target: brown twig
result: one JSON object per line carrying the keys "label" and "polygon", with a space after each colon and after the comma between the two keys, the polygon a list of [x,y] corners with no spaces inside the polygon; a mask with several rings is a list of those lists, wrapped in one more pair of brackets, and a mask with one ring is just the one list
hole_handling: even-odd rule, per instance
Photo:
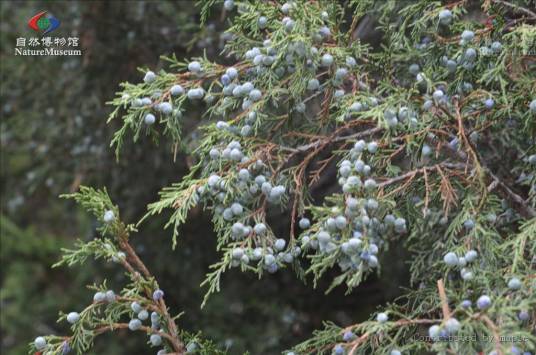
{"label": "brown twig", "polygon": [[437,280],[437,286],[441,302],[442,309],[444,320],[446,320],[450,318],[450,310],[448,305],[448,301],[445,290],[444,284],[442,279]]}

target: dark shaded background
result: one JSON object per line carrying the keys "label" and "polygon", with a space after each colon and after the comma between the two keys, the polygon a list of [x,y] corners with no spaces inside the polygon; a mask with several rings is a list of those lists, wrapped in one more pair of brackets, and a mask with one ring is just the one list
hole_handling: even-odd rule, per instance
{"label": "dark shaded background", "polygon": [[[178,58],[205,54],[223,64],[227,59],[219,56],[225,19],[217,7],[211,15],[208,26],[199,28],[199,9],[191,2],[141,1],[58,1],[12,2],[2,1],[1,5],[1,194],[1,319],[1,348],[3,354],[26,354],[28,343],[41,334],[69,332],[65,324],[56,324],[58,311],[81,310],[92,298],[92,292],[84,286],[106,279],[117,290],[126,280],[117,265],[90,262],[81,268],[51,270],[50,266],[60,257],[60,247],[71,247],[77,238],[87,240],[95,237],[95,222],[71,203],[58,198],[59,194],[71,191],[81,184],[107,188],[127,221],[135,222],[144,214],[147,203],[155,201],[159,189],[179,180],[187,172],[186,155],[179,155],[176,161],[165,142],[157,146],[145,139],[125,146],[120,162],[116,162],[109,143],[117,125],[105,123],[110,110],[104,103],[112,98],[120,82],[142,80],[137,67],[159,68],[163,65],[158,56],[175,53]],[[350,295],[345,296],[342,287],[324,296],[331,274],[316,291],[296,279],[292,272],[281,272],[258,281],[254,276],[231,271],[223,278],[222,291],[212,297],[204,309],[199,309],[205,290],[199,288],[209,265],[218,260],[209,217],[196,209],[182,232],[178,250],[171,251],[170,232],[162,230],[166,216],[146,222],[133,239],[133,243],[166,292],[168,303],[176,313],[185,311],[179,326],[190,331],[201,331],[231,353],[275,354],[310,336],[313,330],[321,327],[322,320],[331,320],[343,325],[363,320],[376,306],[394,298],[407,278],[406,268],[395,245],[391,251],[381,279],[371,279]],[[16,37],[35,37],[27,22],[38,10],[48,10],[62,22],[60,28],[49,35],[61,37],[80,36],[83,55],[79,57],[19,57],[14,55]],[[151,354],[143,336],[125,332],[99,337],[93,354]],[[190,134],[198,121],[195,113],[185,118],[186,134]],[[280,223],[286,226],[288,217],[284,215]]]}

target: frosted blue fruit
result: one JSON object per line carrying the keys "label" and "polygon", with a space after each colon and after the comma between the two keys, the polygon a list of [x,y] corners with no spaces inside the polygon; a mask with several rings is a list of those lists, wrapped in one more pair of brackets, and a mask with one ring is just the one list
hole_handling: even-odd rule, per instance
{"label": "frosted blue fruit", "polygon": [[356,198],[350,197],[345,202],[348,209],[353,211],[357,209],[359,206],[359,202]]}
{"label": "frosted blue fruit", "polygon": [[536,99],[534,100],[532,100],[529,105],[529,108],[532,113],[536,113]]}
{"label": "frosted blue fruit", "polygon": [[68,341],[67,340],[63,342],[61,348],[61,354],[64,355],[65,355],[71,352],[72,349],[71,348]]}
{"label": "frosted blue fruit", "polygon": [[106,210],[103,217],[103,221],[106,223],[110,223],[114,221],[115,217],[114,212],[111,210]]}
{"label": "frosted blue fruit", "polygon": [[315,78],[308,80],[307,89],[310,91],[314,91],[319,89],[320,85],[319,80]]}
{"label": "frosted blue fruit", "polygon": [[345,91],[342,89],[338,89],[334,92],[333,96],[335,100],[336,98],[336,100],[341,98],[345,95]]}
{"label": "frosted blue fruit", "polygon": [[463,269],[460,272],[461,276],[464,281],[468,281],[473,279],[474,277],[473,273],[465,268],[461,268]]}
{"label": "frosted blue fruit", "polygon": [[289,14],[291,10],[292,6],[290,3],[284,3],[281,8],[281,11],[285,14]]}
{"label": "frosted blue fruit", "polygon": [[246,111],[246,110],[250,109],[253,104],[253,100],[252,102],[251,100],[246,98],[246,100],[245,98],[242,104],[242,110]]}
{"label": "frosted blue fruit", "polygon": [[339,344],[334,347],[334,354],[337,355],[344,355],[344,347],[343,349],[342,345]]}
{"label": "frosted blue fruit", "polygon": [[257,22],[257,23],[260,29],[265,29],[267,27],[268,19],[264,16],[260,16]]}
{"label": "frosted blue fruit", "polygon": [[152,100],[150,98],[146,97],[141,99],[142,103],[142,105],[146,106],[151,104],[152,102]]}
{"label": "frosted blue fruit", "polygon": [[430,327],[428,331],[429,336],[434,340],[438,338],[440,334],[441,329],[440,328],[438,325],[434,325]]}
{"label": "frosted blue fruit", "polygon": [[478,257],[478,253],[474,250],[470,250],[465,254],[465,258],[467,262],[473,262]]}
{"label": "frosted blue fruit", "polygon": [[348,56],[345,58],[345,62],[348,67],[352,68],[356,66],[357,64],[357,63],[354,57]]}
{"label": "frosted blue fruit", "polygon": [[231,206],[231,211],[232,209],[233,214],[237,216],[242,214],[243,212],[243,206],[239,203],[233,203]]}
{"label": "frosted blue fruit", "polygon": [[254,232],[258,235],[264,235],[266,233],[267,229],[266,225],[263,223],[257,223],[254,227]]}
{"label": "frosted blue fruit", "polygon": [[368,255],[367,261],[369,266],[373,268],[375,268],[377,267],[379,263],[377,257],[373,255]]}
{"label": "frosted blue fruit", "polygon": [[244,254],[244,250],[241,248],[236,248],[232,250],[232,258],[236,260],[237,260],[241,259]]}
{"label": "frosted blue fruit", "polygon": [[528,158],[528,162],[533,165],[536,165],[536,154],[532,154],[534,155],[530,155]]}
{"label": "frosted blue fruit", "polygon": [[142,309],[141,305],[137,302],[132,302],[130,307],[135,314],[139,313]]}
{"label": "frosted blue fruit", "polygon": [[446,64],[447,69],[450,73],[454,73],[456,71],[457,67],[457,63],[453,60],[448,60]]}
{"label": "frosted blue fruit", "polygon": [[382,312],[377,315],[376,320],[381,323],[384,323],[388,321],[388,316],[387,314]]}
{"label": "frosted blue fruit", "polygon": [[233,236],[238,237],[242,237],[244,233],[244,227],[243,223],[239,222],[235,222],[231,228],[231,232]]}
{"label": "frosted blue fruit", "polygon": [[163,298],[164,297],[164,293],[163,290],[159,289],[158,289],[153,292],[153,300],[156,301],[157,301]]}
{"label": "frosted blue fruit", "polygon": [[288,19],[284,24],[285,29],[287,32],[291,32],[293,29],[295,25],[295,23],[292,19]]}
{"label": "frosted blue fruit", "polygon": [[491,49],[495,52],[497,53],[501,51],[502,49],[502,44],[500,42],[496,41],[491,44]]}
{"label": "frosted blue fruit", "polygon": [[379,204],[376,200],[371,198],[372,199],[368,199],[366,203],[366,208],[370,210],[374,210],[378,209],[379,205]]}
{"label": "frosted blue fruit", "polygon": [[[266,183],[269,185],[265,188],[268,188],[268,186],[270,191],[271,189],[271,185],[270,183],[266,181],[266,177],[262,175],[257,175],[259,176],[255,177],[255,183],[262,188],[262,186]],[[264,188],[262,191],[264,192]]]}
{"label": "frosted blue fruit", "polygon": [[472,230],[475,226],[475,222],[471,219],[467,219],[464,223],[464,225],[463,223],[465,229],[468,230]]}
{"label": "frosted blue fruit", "polygon": [[[158,355],[165,355],[167,354],[166,350],[162,349],[158,351],[157,354]],[[190,342],[186,347],[187,353],[190,352],[194,351],[192,350],[187,350],[189,349],[188,346],[189,344],[190,346]]]}
{"label": "frosted blue fruit", "polygon": [[467,309],[471,307],[472,303],[470,300],[463,300],[460,305],[461,305],[462,308]]}
{"label": "frosted blue fruit", "polygon": [[220,79],[221,83],[225,86],[229,85],[231,83],[231,79],[227,74],[223,74]]}
{"label": "frosted blue fruit", "polygon": [[454,318],[449,318],[445,323],[445,327],[447,331],[451,334],[454,334],[458,332],[461,326],[458,320]]}
{"label": "frosted blue fruit", "polygon": [[216,175],[211,175],[208,179],[208,185],[211,187],[216,187],[216,185],[220,182],[221,178],[220,176]]}
{"label": "frosted blue fruit", "polygon": [[244,93],[243,86],[241,85],[239,85],[233,88],[232,94],[234,97],[238,97],[242,96],[245,92]]}
{"label": "frosted blue fruit", "polygon": [[[357,187],[361,186],[361,181],[359,177],[357,176],[349,176],[346,183],[347,184],[351,187]],[[376,182],[374,181],[370,182],[369,181],[368,185],[372,185]],[[368,187],[371,188],[371,186]]]}
{"label": "frosted blue fruit", "polygon": [[395,216],[391,215],[393,214],[389,214],[384,217],[384,223],[388,225],[394,225],[395,221]]}
{"label": "frosted blue fruit", "polygon": [[354,112],[359,112],[363,109],[363,105],[359,102],[355,102],[350,106],[349,111]]}
{"label": "frosted blue fruit", "polygon": [[513,278],[508,281],[508,288],[512,290],[517,290],[521,289],[522,285],[522,282],[517,278]]}
{"label": "frosted blue fruit", "polygon": [[66,319],[69,323],[73,324],[79,321],[80,320],[80,316],[79,313],[75,312],[71,312],[67,315]]}
{"label": "frosted blue fruit", "polygon": [[197,61],[193,61],[188,64],[188,69],[190,72],[197,73],[201,71],[201,64]]}
{"label": "frosted blue fruit", "polygon": [[258,101],[262,98],[262,94],[260,90],[256,89],[253,89],[249,94],[249,98],[253,101]]}
{"label": "frosted blue fruit", "polygon": [[367,150],[371,153],[373,154],[377,152],[378,148],[378,143],[376,142],[371,142],[367,144]]}
{"label": "frosted blue fruit", "polygon": [[307,218],[301,218],[299,222],[299,227],[302,229],[306,229],[310,227],[310,220]]}
{"label": "frosted blue fruit", "polygon": [[155,123],[156,119],[154,115],[150,113],[144,117],[144,123],[149,126]]}
{"label": "frosted blue fruit", "polygon": [[452,266],[457,266],[459,261],[457,256],[456,254],[452,252],[448,252],[443,258],[443,261],[449,266],[454,267]]}
{"label": "frosted blue fruit", "polygon": [[476,50],[472,48],[468,48],[465,52],[464,56],[465,60],[470,61],[470,62],[474,61],[477,55],[477,54]]}
{"label": "frosted blue fruit", "polygon": [[178,96],[184,94],[184,90],[182,86],[177,84],[171,87],[170,92],[172,96]]}
{"label": "frosted blue fruit", "polygon": [[[234,95],[233,94],[233,93],[237,86],[235,83],[231,83],[226,86],[225,85],[222,91],[223,95],[228,96]],[[229,102],[229,98],[225,98],[224,102]]]}
{"label": "frosted blue fruit", "polygon": [[491,305],[491,301],[490,297],[486,295],[483,295],[479,297],[477,301],[477,307],[482,310],[489,308]]}
{"label": "frosted blue fruit", "polygon": [[391,350],[390,355],[402,355],[402,353],[398,350],[394,349],[396,350]]}
{"label": "frosted blue fruit", "polygon": [[409,72],[414,75],[416,75],[420,72],[420,68],[419,65],[414,63],[409,66]]}
{"label": "frosted blue fruit", "polygon": [[256,65],[261,65],[263,61],[264,57],[265,56],[261,54],[257,54],[253,59],[253,64]]}
{"label": "frosted blue fruit", "polygon": [[156,324],[160,323],[159,322],[159,314],[156,312],[152,312],[150,318],[151,319],[151,323]]}
{"label": "frosted blue fruit", "polygon": [[306,105],[302,102],[301,102],[297,104],[294,108],[297,112],[302,113],[304,113],[306,109]]}
{"label": "frosted blue fruit", "polygon": [[348,342],[354,339],[355,338],[355,334],[354,333],[350,331],[346,331],[343,335],[343,341]]}
{"label": "frosted blue fruit", "polygon": [[439,14],[439,20],[441,24],[446,25],[450,24],[452,20],[452,13],[450,10],[446,9],[442,10],[441,10]]}
{"label": "frosted blue fruit", "polygon": [[530,319],[530,315],[528,311],[523,310],[518,313],[518,319],[522,321],[528,321]]}
{"label": "frosted blue fruit", "polygon": [[243,168],[239,171],[238,175],[239,179],[244,181],[248,181],[250,178],[250,174],[248,170]]}
{"label": "frosted blue fruit", "polygon": [[494,104],[494,100],[491,98],[489,98],[484,101],[485,108],[489,109],[493,108]]}
{"label": "frosted blue fruit", "polygon": [[149,314],[147,310],[143,310],[139,312],[137,316],[138,319],[143,321],[148,319],[149,315]]}
{"label": "frosted blue fruit", "polygon": [[344,177],[348,177],[350,174],[352,170],[350,166],[348,166],[344,165],[339,168],[339,174]]}
{"label": "frosted blue fruit", "polygon": [[461,39],[465,41],[465,42],[469,42],[473,40],[475,35],[473,31],[468,30],[464,30],[461,35]]}
{"label": "frosted blue fruit", "polygon": [[435,90],[432,96],[433,96],[433,98],[437,101],[443,98],[444,96],[444,92],[442,90],[438,89],[439,90]]}
{"label": "frosted blue fruit", "polygon": [[238,75],[238,71],[233,67],[231,67],[227,69],[225,75],[227,75],[231,80],[235,79]]}
{"label": "frosted blue fruit", "polygon": [[128,326],[131,331],[135,331],[140,329],[142,325],[142,322],[138,319],[133,319],[129,321],[129,325]]}
{"label": "frosted blue fruit", "polygon": [[192,89],[189,89],[187,93],[187,97],[192,100],[198,99],[202,99],[205,93],[204,89],[202,88],[196,88]]}
{"label": "frosted blue fruit", "polygon": [[143,81],[146,83],[151,83],[155,81],[156,79],[156,74],[154,72],[150,71],[147,71],[145,75]]}
{"label": "frosted blue fruit", "polygon": [[37,350],[42,350],[46,348],[47,344],[47,342],[45,338],[43,337],[36,337],[34,341],[34,345]]}
{"label": "frosted blue fruit", "polygon": [[426,100],[423,105],[423,109],[428,110],[430,110],[431,109],[433,105],[433,101],[429,100]]}
{"label": "frosted blue fruit", "polygon": [[282,259],[285,263],[289,264],[293,262],[294,258],[294,256],[290,253],[282,253]]}
{"label": "frosted blue fruit", "polygon": [[325,26],[323,26],[319,29],[319,33],[322,37],[326,38],[330,36],[331,35],[331,31],[330,31],[329,27]]}
{"label": "frosted blue fruit", "polygon": [[335,73],[335,79],[337,80],[341,80],[345,79],[348,74],[348,70],[345,68],[338,68]]}
{"label": "frosted blue fruit", "polygon": [[332,65],[334,60],[333,56],[331,54],[327,53],[323,55],[321,59],[321,65],[325,67],[328,67]]}
{"label": "frosted blue fruit", "polygon": [[366,142],[363,140],[358,140],[354,145],[354,150],[355,148],[358,152],[362,152],[366,147]]}
{"label": "frosted blue fruit", "polygon": [[362,243],[361,239],[353,237],[352,238],[348,240],[348,247],[350,251],[355,252],[359,249]]}
{"label": "frosted blue fruit", "polygon": [[458,265],[462,267],[466,266],[467,265],[467,261],[466,261],[465,257],[460,257],[458,260]]}
{"label": "frosted blue fruit", "polygon": [[280,238],[281,239],[277,239],[274,244],[274,248],[278,251],[280,251],[284,249],[286,245],[286,241],[285,240]]}
{"label": "frosted blue fruit", "polygon": [[230,157],[232,160],[239,161],[242,159],[243,155],[243,153],[237,148],[233,148],[230,153]]}
{"label": "frosted blue fruit", "polygon": [[114,302],[116,298],[114,291],[110,290],[108,290],[107,292],[106,290],[105,297],[107,302]]}
{"label": "frosted blue fruit", "polygon": [[422,155],[426,157],[431,155],[432,151],[431,147],[426,144],[424,144],[422,148]]}
{"label": "frosted blue fruit", "polygon": [[210,158],[214,160],[219,159],[220,155],[220,153],[218,149],[216,148],[212,148],[209,152],[209,154]]}
{"label": "frosted blue fruit", "polygon": [[347,219],[343,216],[337,216],[335,219],[335,224],[337,228],[342,230],[343,229],[347,226]]}
{"label": "frosted blue fruit", "polygon": [[172,107],[171,103],[168,102],[164,102],[159,105],[159,107],[160,111],[164,114],[169,114],[173,111],[173,107]]}
{"label": "frosted blue fruit", "polygon": [[270,254],[266,254],[264,258],[264,263],[267,267],[268,266],[275,264],[276,260],[274,256]]}
{"label": "frosted blue fruit", "polygon": [[102,292],[97,292],[94,294],[93,301],[96,302],[101,302],[105,301],[106,297],[106,295]]}
{"label": "frosted blue fruit", "polygon": [[254,86],[253,83],[249,82],[246,82],[241,85],[241,89],[243,94],[247,94],[254,90]]}
{"label": "frosted blue fruit", "polygon": [[367,179],[366,181],[365,179],[364,185],[365,189],[370,190],[375,189],[377,186],[377,184],[375,180],[373,179]]}
{"label": "frosted blue fruit", "polygon": [[[160,346],[162,343],[162,339],[160,335],[156,334],[152,334],[150,337],[150,342],[152,346]],[[231,0],[227,0],[225,1],[229,1]]]}
{"label": "frosted blue fruit", "polygon": [[331,237],[329,233],[325,231],[320,231],[317,236],[318,241],[321,243],[326,243],[330,241],[331,239]]}

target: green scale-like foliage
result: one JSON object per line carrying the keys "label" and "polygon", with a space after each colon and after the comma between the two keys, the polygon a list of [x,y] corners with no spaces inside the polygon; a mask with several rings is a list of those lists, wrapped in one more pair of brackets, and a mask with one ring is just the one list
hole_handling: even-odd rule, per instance
{"label": "green scale-like foliage", "polygon": [[[116,108],[109,119],[123,122],[112,141],[118,157],[128,135],[136,141],[146,134],[156,141],[163,137],[174,152],[180,149],[192,155],[191,172],[179,182],[163,189],[140,222],[171,209],[172,246],[178,246],[179,227],[188,221],[188,212],[197,205],[211,215],[222,259],[211,267],[202,285],[208,289],[205,298],[220,290],[222,274],[232,269],[254,272],[259,276],[290,269],[301,279],[313,278],[313,287],[332,267],[340,270],[329,288],[345,287],[349,293],[371,273],[378,273],[390,262],[382,257],[388,248],[406,246],[413,288],[368,321],[342,329],[331,323],[291,351],[300,354],[388,354],[428,352],[470,354],[482,352],[488,354],[535,352],[534,324],[536,303],[534,273],[536,230],[535,193],[536,137],[536,64],[533,57],[536,40],[535,16],[526,3],[495,1],[442,3],[438,1],[295,1],[283,4],[257,1],[227,2],[224,6],[230,18],[223,56],[234,65],[216,64],[202,57],[186,60],[168,56],[169,68],[155,73],[145,69],[143,83],[125,83],[110,104]],[[125,264],[133,283],[121,292],[124,299],[139,298],[150,305],[146,292],[158,288],[155,278],[129,269],[128,234],[137,230],[117,220],[100,228],[105,239],[80,245],[77,250],[65,252],[63,263],[71,265],[92,255]],[[108,305],[103,316],[91,307],[81,313],[81,323],[74,325],[71,346],[82,352],[96,335],[89,330],[100,322],[115,323],[130,311],[120,304]],[[85,188],[73,197],[101,220],[108,210],[120,216],[105,192]],[[181,126],[182,112],[202,108],[196,131],[186,137]],[[170,336],[168,347],[180,352],[188,338],[168,324],[161,330]],[[273,220],[282,214],[290,220],[286,233],[275,231]],[[372,41],[361,41],[366,21],[373,22]],[[214,2],[202,3],[202,18],[207,16]],[[320,185],[334,187],[317,198]],[[60,344],[52,336],[49,344]]]}

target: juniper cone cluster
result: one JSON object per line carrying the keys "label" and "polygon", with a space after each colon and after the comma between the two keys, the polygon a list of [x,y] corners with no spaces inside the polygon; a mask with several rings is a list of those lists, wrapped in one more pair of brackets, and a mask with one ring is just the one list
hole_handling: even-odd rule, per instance
{"label": "juniper cone cluster", "polygon": [[[369,320],[342,328],[330,322],[285,354],[403,354],[432,353],[533,354],[536,350],[535,320],[536,211],[536,64],[532,55],[536,41],[536,14],[525,1],[439,2],[426,1],[294,1],[285,3],[225,0],[223,7],[202,1],[202,14],[221,9],[229,19],[224,55],[235,64],[226,66],[200,58],[189,60],[167,58],[169,70],[145,70],[138,83],[126,83],[111,104],[116,108],[109,119],[123,122],[112,142],[119,157],[123,142],[132,134],[135,141],[145,135],[164,140],[174,149],[190,150],[195,160],[189,175],[170,187],[165,187],[138,225],[126,224],[105,191],[85,187],[70,196],[98,218],[102,237],[67,251],[58,265],[73,265],[93,256],[124,266],[132,282],[120,290],[108,290],[105,284],[92,286],[96,293],[86,309],[60,315],[60,320],[73,324],[70,336],[38,336],[30,349],[45,354],[85,353],[100,333],[122,329],[144,334],[157,354],[218,353],[209,341],[180,330],[180,325],[167,308],[165,293],[129,244],[129,239],[147,218],[169,210],[172,239],[175,248],[180,224],[187,223],[189,210],[198,205],[211,215],[221,258],[205,276],[206,298],[226,285],[219,282],[224,272],[252,272],[262,277],[269,273],[290,272],[316,283],[330,269],[338,270],[331,287],[355,288],[370,274],[379,274],[390,263],[381,256],[389,248],[408,248],[412,287],[402,297],[378,310]],[[194,137],[181,135],[181,116],[193,107],[205,110]],[[362,42],[361,22],[372,19],[378,28],[379,43]],[[287,233],[273,232],[271,216],[282,210],[290,220]],[[327,181],[338,187],[321,202],[314,197],[314,187]]]}

